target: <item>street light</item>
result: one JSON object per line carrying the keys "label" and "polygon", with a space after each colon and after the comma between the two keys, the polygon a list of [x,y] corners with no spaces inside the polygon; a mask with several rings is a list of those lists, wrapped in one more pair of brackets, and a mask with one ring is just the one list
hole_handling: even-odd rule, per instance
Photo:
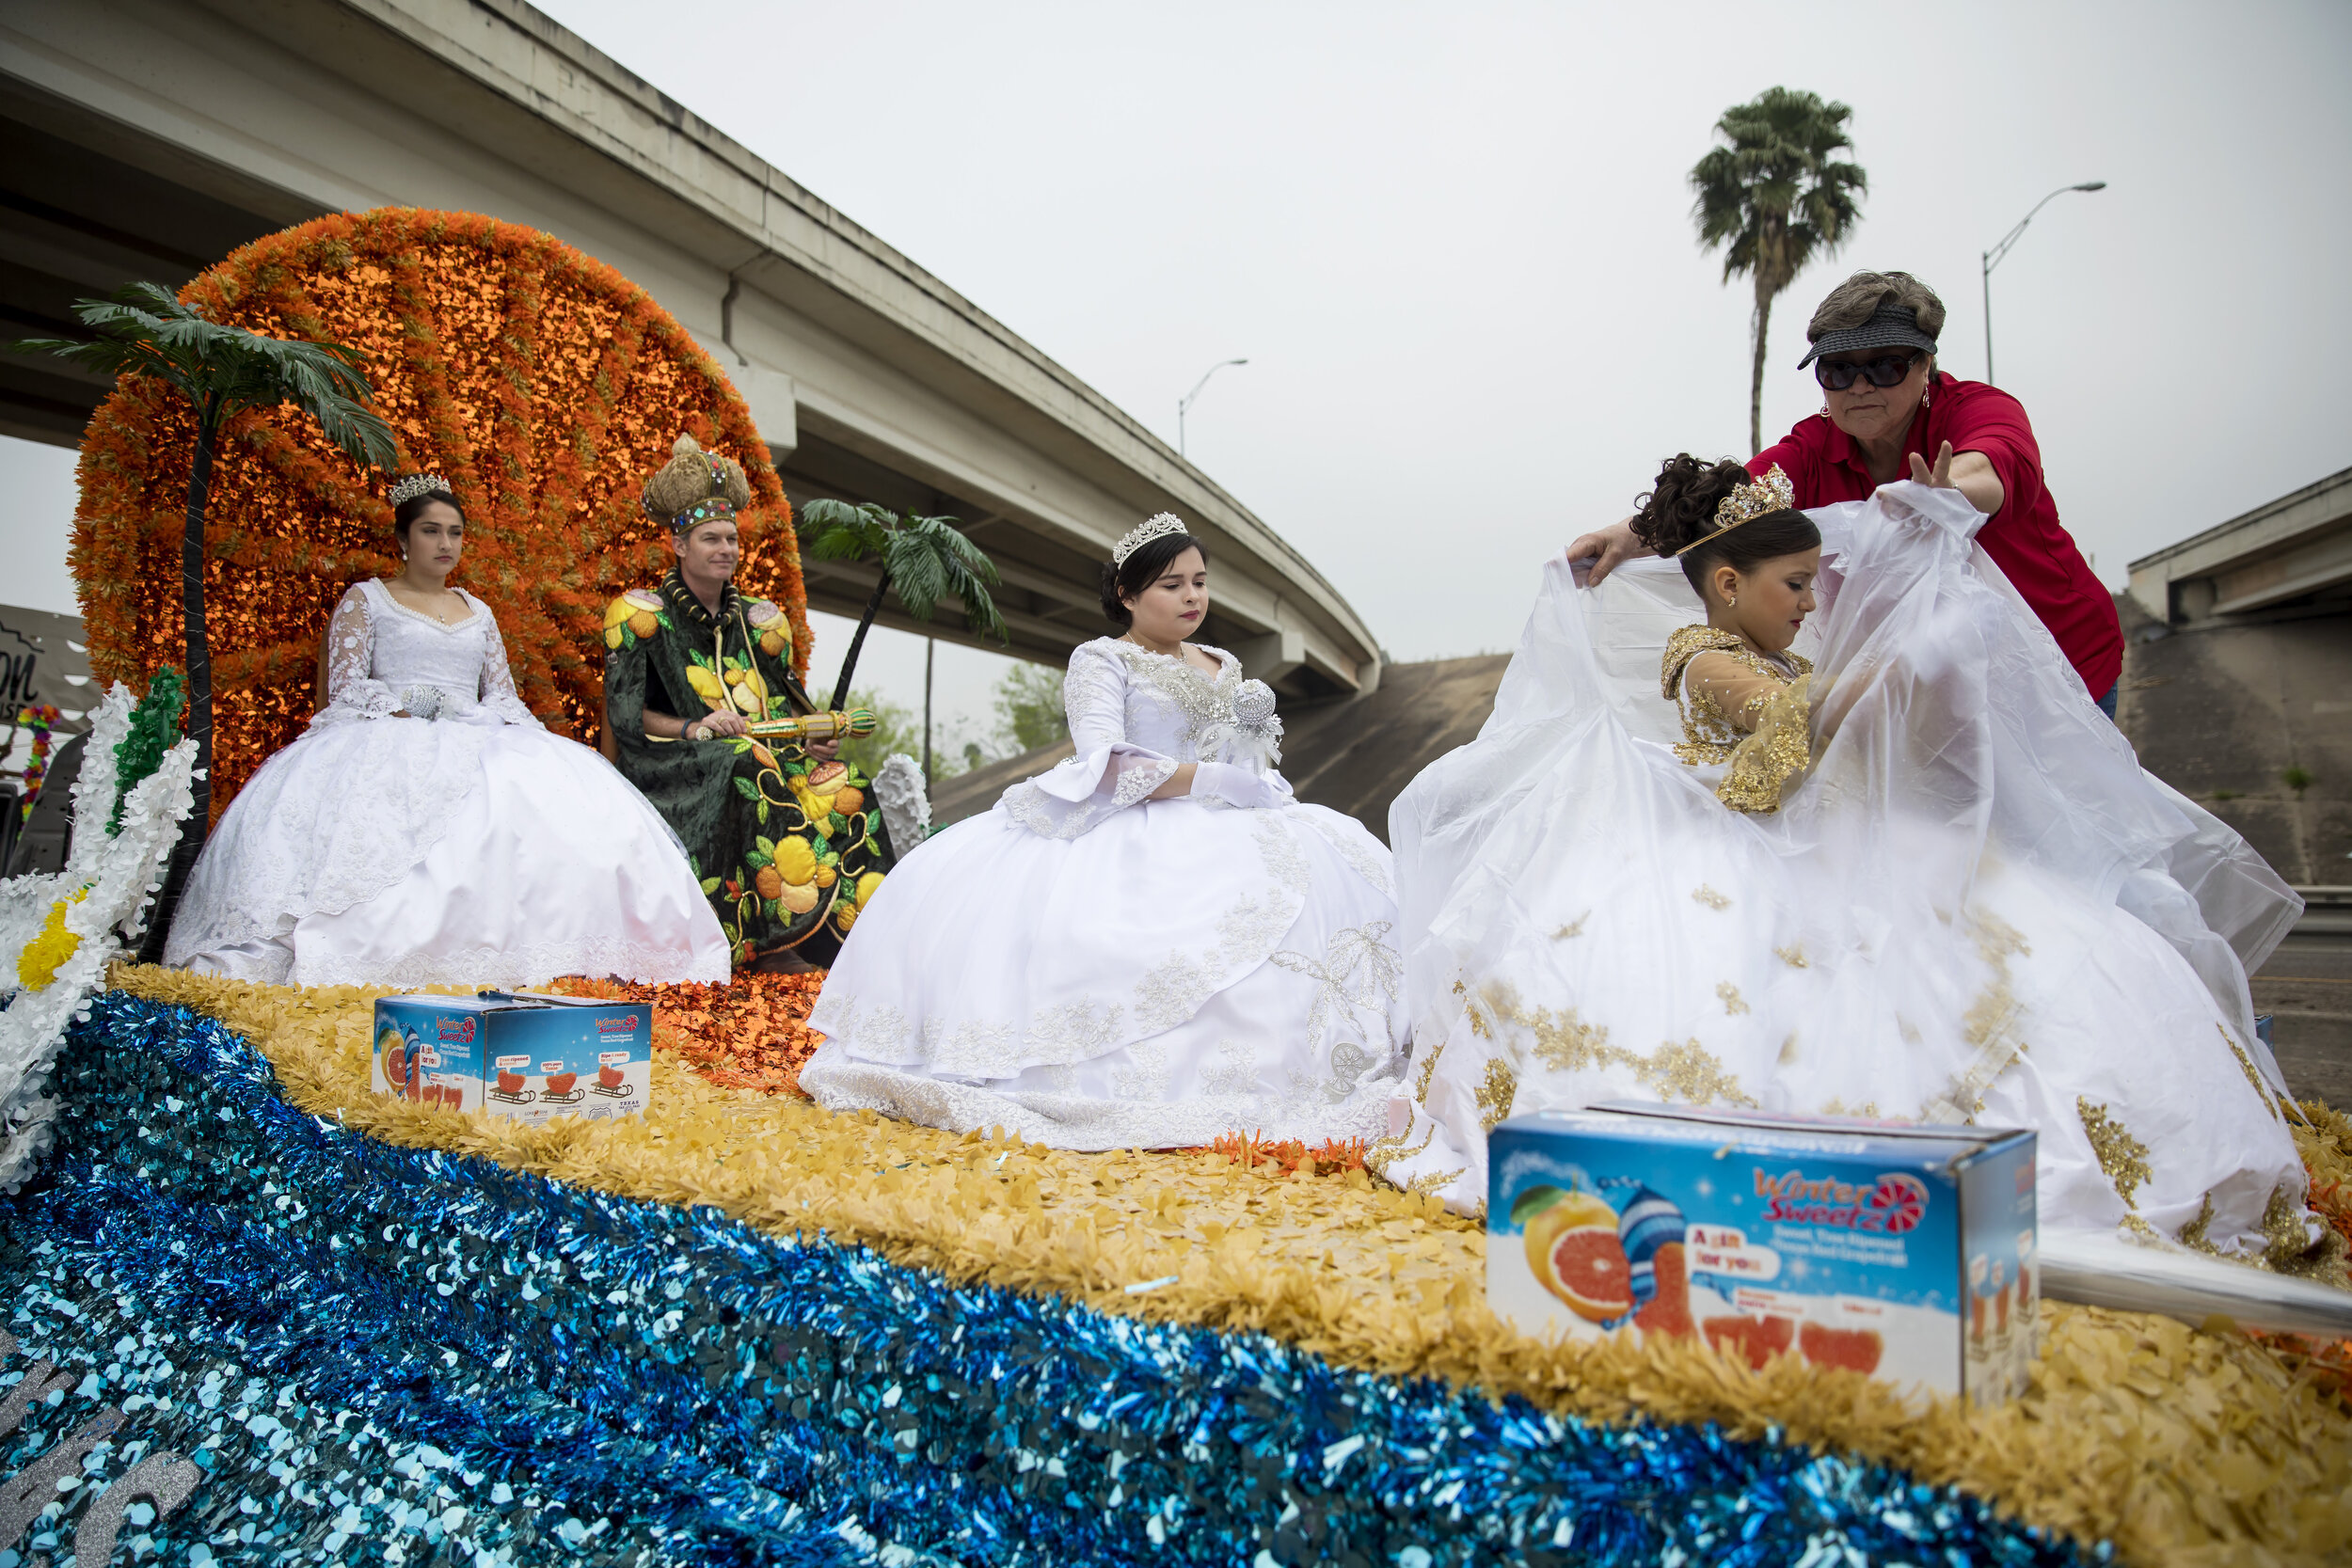
{"label": "street light", "polygon": [[2092,181],[2063,187],[2047,195],[1991,249],[1982,253],[1983,297],[1987,360],[1985,380],[1988,385],[1994,384],[1989,281],[1991,272],[2019,239],[2034,216],[2056,196],[2072,192],[2096,192],[2106,188],[2106,181]]}
{"label": "street light", "polygon": [[1247,365],[1248,358],[1231,358],[1211,366],[1190,392],[1179,401],[1179,446],[1180,457],[1185,456],[1184,423],[1186,412],[1210,379],[1217,370],[1230,366]]}

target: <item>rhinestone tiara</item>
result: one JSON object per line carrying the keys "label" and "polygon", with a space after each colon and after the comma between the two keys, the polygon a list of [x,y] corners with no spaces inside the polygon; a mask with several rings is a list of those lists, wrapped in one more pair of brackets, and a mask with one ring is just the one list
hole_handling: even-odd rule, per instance
{"label": "rhinestone tiara", "polygon": [[447,482],[440,476],[429,473],[416,473],[405,476],[395,483],[387,494],[389,504],[397,507],[408,501],[436,492],[450,493]]}
{"label": "rhinestone tiara", "polygon": [[1113,548],[1111,558],[1114,567],[1120,566],[1139,547],[1158,538],[1187,533],[1186,525],[1172,513],[1161,513],[1151,517],[1127,533]]}
{"label": "rhinestone tiara", "polygon": [[1793,508],[1793,483],[1776,463],[1759,479],[1738,486],[1718,504],[1714,518],[1716,529],[1675,553],[1678,557],[1712,541],[1755,517]]}

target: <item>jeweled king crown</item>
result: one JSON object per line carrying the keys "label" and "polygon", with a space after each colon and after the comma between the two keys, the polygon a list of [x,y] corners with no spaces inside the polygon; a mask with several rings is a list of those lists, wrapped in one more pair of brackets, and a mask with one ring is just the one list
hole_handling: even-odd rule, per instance
{"label": "jeweled king crown", "polygon": [[392,485],[388,493],[388,501],[396,508],[408,501],[436,492],[450,493],[447,481],[437,474],[419,472],[403,477]]}
{"label": "jeweled king crown", "polygon": [[1776,464],[1760,478],[1740,485],[1719,502],[1714,517],[1715,529],[1675,553],[1677,557],[1712,541],[1755,517],[1793,508],[1793,483]]}
{"label": "jeweled king crown", "polygon": [[1130,531],[1114,546],[1111,557],[1114,567],[1120,566],[1136,549],[1157,538],[1186,533],[1186,525],[1173,514],[1162,513],[1152,516]]}

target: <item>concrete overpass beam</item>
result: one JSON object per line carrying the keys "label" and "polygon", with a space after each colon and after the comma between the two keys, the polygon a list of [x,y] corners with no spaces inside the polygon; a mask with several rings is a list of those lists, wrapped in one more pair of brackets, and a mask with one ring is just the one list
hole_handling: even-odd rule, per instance
{"label": "concrete overpass beam", "polygon": [[1240,660],[1246,674],[1272,685],[1279,684],[1307,662],[1306,638],[1301,631],[1284,627],[1253,638],[1236,641],[1229,650]]}

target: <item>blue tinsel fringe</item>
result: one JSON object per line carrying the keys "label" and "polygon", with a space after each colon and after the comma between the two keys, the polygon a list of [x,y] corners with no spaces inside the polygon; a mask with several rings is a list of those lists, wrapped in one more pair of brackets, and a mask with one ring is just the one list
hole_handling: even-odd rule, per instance
{"label": "blue tinsel fringe", "polygon": [[1999,1518],[1979,1501],[1877,1467],[1685,1427],[1613,1430],[1420,1382],[1346,1371],[1259,1336],[1151,1325],[996,1290],[958,1288],[856,1249],[774,1241],[715,1213],[624,1201],[473,1161],[379,1145],[288,1106],[257,1052],[212,1020],[110,992],[71,1037],[56,1081],[70,1106],[41,1180],[0,1209],[0,1274],[19,1350],[0,1382],[38,1356],[85,1375],[0,1443],[0,1473],[16,1471],[109,1402],[127,1418],[14,1548],[64,1555],[86,1499],[145,1453],[167,1447],[196,1458],[209,1480],[168,1519],[134,1507],[118,1559],[142,1562],[634,1563],[1436,1563],[2016,1564],[2081,1561],[2074,1548]]}

